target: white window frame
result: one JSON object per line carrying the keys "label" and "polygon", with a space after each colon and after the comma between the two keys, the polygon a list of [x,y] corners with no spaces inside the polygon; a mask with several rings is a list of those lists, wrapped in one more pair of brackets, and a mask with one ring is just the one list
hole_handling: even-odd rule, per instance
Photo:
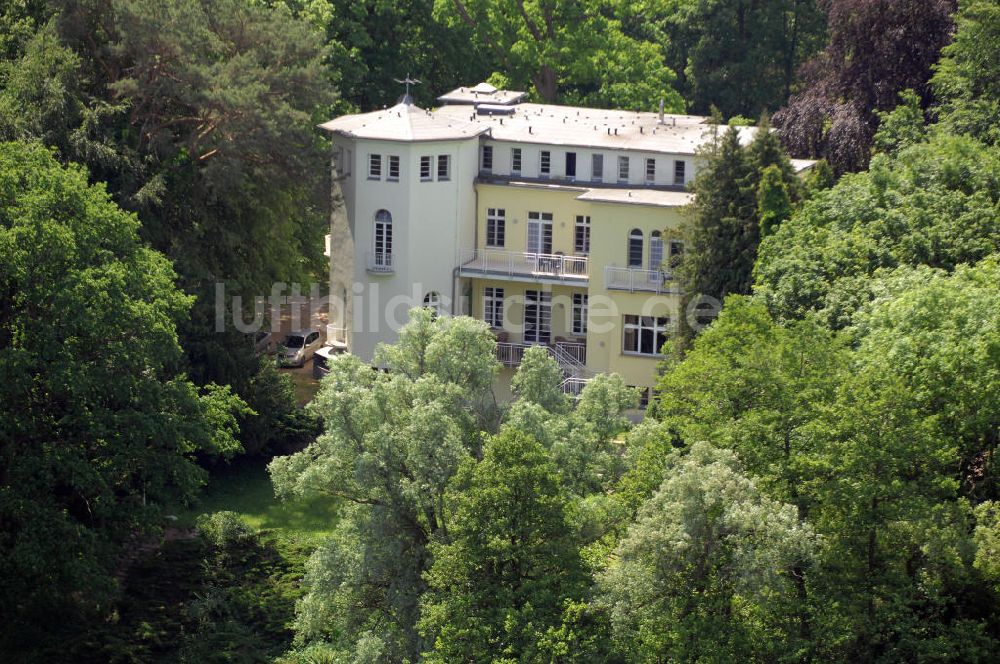
{"label": "white window frame", "polygon": [[620,155],[618,158],[618,182],[628,182],[630,171],[630,160],[628,156]]}
{"label": "white window frame", "polygon": [[546,150],[541,150],[539,158],[539,178],[546,178],[550,176],[551,172],[551,152]]}
{"label": "white window frame", "polygon": [[574,232],[574,254],[580,256],[588,256],[590,247],[591,223],[591,216],[577,215],[575,219]]}
{"label": "white window frame", "polygon": [[487,323],[494,329],[502,329],[503,325],[504,309],[504,288],[500,287],[487,287],[483,287],[483,320]]}
{"label": "white window frame", "polygon": [[521,148],[511,148],[511,172],[514,174],[520,174],[522,169],[522,152]]}
{"label": "white window frame", "polygon": [[594,182],[603,182],[603,164],[604,166],[603,154],[592,154],[592,165],[591,180]]}
{"label": "white window frame", "polygon": [[645,161],[645,180],[647,184],[652,184],[655,182],[656,172],[656,162],[655,158],[647,158]]}
{"label": "white window frame", "polygon": [[450,164],[451,162],[450,155],[438,155],[437,162],[437,181],[450,181]]}
{"label": "white window frame", "polygon": [[433,180],[432,165],[432,157],[429,155],[420,156],[420,181],[425,182]]}
{"label": "white window frame", "polygon": [[492,173],[493,167],[493,146],[489,145],[482,145],[481,166],[481,170],[488,173]]}
{"label": "white window frame", "polygon": [[388,155],[388,164],[387,181],[398,182],[400,178],[400,159],[398,155]]}
{"label": "white window frame", "polygon": [[[551,340],[551,314],[552,308],[551,291],[535,290],[525,290],[524,321],[524,341],[528,343],[537,343],[548,344]],[[535,311],[534,327],[529,328],[529,311]]]}
{"label": "white window frame", "polygon": [[632,228],[629,233],[627,247],[627,252],[626,261],[629,268],[641,268],[644,255],[644,235],[640,228]]}
{"label": "white window frame", "polygon": [[391,268],[393,264],[392,258],[393,248],[393,221],[391,213],[384,209],[379,209],[375,215],[373,225],[372,249],[374,266],[384,268]]}
{"label": "white window frame", "polygon": [[373,153],[369,154],[368,167],[368,180],[381,180],[381,168],[382,164],[381,155]]}
{"label": "white window frame", "polygon": [[439,292],[435,291],[431,291],[426,293],[423,299],[423,307],[430,309],[434,316],[441,316],[441,297]]}
{"label": "white window frame", "polygon": [[651,271],[657,271],[662,269],[664,257],[664,242],[660,231],[654,231],[650,233],[649,248],[649,258],[648,269]]}
{"label": "white window frame", "polygon": [[679,160],[675,160],[674,165],[674,185],[681,185],[685,184],[686,174],[686,161],[681,159]]}
{"label": "white window frame", "polygon": [[573,293],[572,316],[572,323],[571,330],[574,335],[585,336],[587,333],[587,321],[589,313],[589,296],[585,293]]}
{"label": "white window frame", "polygon": [[[551,254],[553,245],[553,230],[554,222],[552,213],[528,211],[528,216],[526,244],[527,253],[538,254]],[[536,229],[535,236],[536,234],[535,243],[532,242],[532,228]],[[548,250],[545,250],[547,245]]]}
{"label": "white window frame", "polygon": [[[650,357],[662,357],[661,349],[668,339],[670,321],[669,317],[661,317],[643,316],[626,313],[623,317],[622,334],[622,353],[628,355],[634,355]],[[643,339],[651,337],[653,352],[643,352]],[[634,332],[634,347],[628,347],[629,332]],[[662,343],[657,343],[662,337]]]}
{"label": "white window frame", "polygon": [[506,223],[505,208],[487,208],[486,219],[486,229],[485,246],[491,248],[501,248],[505,247]]}

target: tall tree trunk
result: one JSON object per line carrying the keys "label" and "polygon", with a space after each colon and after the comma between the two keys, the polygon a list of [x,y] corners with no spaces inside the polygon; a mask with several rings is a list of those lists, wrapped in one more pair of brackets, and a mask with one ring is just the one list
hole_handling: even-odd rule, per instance
{"label": "tall tree trunk", "polygon": [[557,95],[558,82],[556,73],[550,65],[542,65],[538,72],[532,76],[532,80],[539,95],[545,103],[555,103]]}

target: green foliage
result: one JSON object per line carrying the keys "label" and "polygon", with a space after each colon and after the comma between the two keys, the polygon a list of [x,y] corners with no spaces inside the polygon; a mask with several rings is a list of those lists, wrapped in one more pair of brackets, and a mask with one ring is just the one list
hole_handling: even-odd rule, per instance
{"label": "green foliage", "polygon": [[757,190],[757,213],[759,220],[761,238],[771,234],[780,224],[791,216],[792,205],[787,186],[782,175],[781,169],[776,165],[772,164],[763,170]]}
{"label": "green foliage", "polygon": [[879,127],[875,134],[873,143],[875,151],[893,155],[905,148],[923,141],[926,137],[925,121],[920,98],[911,90],[906,90],[900,93],[900,103],[893,111],[879,113]]}
{"label": "green foliage", "polygon": [[62,168],[48,151],[33,143],[0,144],[0,357],[3,415],[0,419],[0,565],[5,580],[0,607],[9,637],[29,640],[53,622],[38,617],[88,615],[105,610],[115,590],[111,575],[121,544],[135,533],[149,533],[161,507],[169,501],[191,499],[206,475],[194,462],[195,455],[228,456],[238,450],[236,418],[250,412],[228,389],[210,385],[201,391],[184,377],[175,325],[186,316],[192,300],[178,291],[169,261],[139,241],[137,219],[114,205],[102,186],[90,186],[82,168]]}
{"label": "green foliage", "polygon": [[429,646],[425,661],[537,660],[542,656],[539,635],[560,624],[564,599],[579,599],[585,586],[576,543],[566,518],[567,499],[560,487],[555,463],[545,450],[528,436],[509,430],[485,443],[482,462],[467,459],[446,497],[452,514],[445,540],[430,547],[435,561],[427,574],[428,592],[424,595],[420,627]]}
{"label": "green foliage", "polygon": [[583,3],[566,1],[518,3],[516,12],[508,3],[497,0],[436,0],[435,13],[453,29],[464,27],[471,31],[473,39],[487,61],[504,74],[515,89],[533,89],[536,97],[544,103],[563,103],[650,111],[664,98],[666,110],[681,112],[685,102],[671,86],[676,75],[664,65],[662,54],[654,43],[629,37],[622,29],[621,23],[598,3]]}
{"label": "green foliage", "polygon": [[198,533],[217,549],[224,549],[246,543],[254,537],[255,533],[238,513],[231,511],[221,511],[210,514],[205,514],[198,517],[197,522]]}
{"label": "green foliage", "polygon": [[991,146],[1000,143],[1000,42],[1000,7],[995,0],[959,0],[959,8],[955,18],[956,29],[951,43],[942,50],[942,59],[937,63],[931,83],[935,96],[942,102],[936,111],[941,125],[952,133],[971,135]]}
{"label": "green foliage", "polygon": [[489,421],[492,399],[486,399],[498,367],[494,354],[495,340],[483,322],[465,318],[433,317],[428,309],[416,308],[400,334],[399,345],[377,349],[377,360],[391,372],[377,372],[352,355],[342,355],[330,362],[330,372],[311,407],[324,421],[325,433],[302,452],[273,460],[270,469],[278,496],[336,495],[355,504],[338,526],[337,532],[309,561],[307,579],[310,590],[298,609],[297,640],[302,647],[317,641],[330,641],[336,652],[357,654],[374,647],[386,662],[416,657],[424,646],[416,632],[419,598],[426,585],[422,577],[430,562],[426,546],[446,524],[445,490],[459,466],[479,448],[482,423]]}
{"label": "green foliage", "polygon": [[563,378],[561,369],[546,347],[538,345],[526,348],[521,363],[511,382],[512,391],[519,400],[536,405],[551,413],[566,413],[570,407],[569,397],[559,388]]}
{"label": "green foliage", "polygon": [[833,328],[848,325],[854,312],[870,295],[869,277],[879,269],[909,264],[953,269],[958,264],[976,261],[1000,249],[1000,226],[996,222],[1000,197],[1000,153],[970,138],[936,134],[927,142],[906,147],[895,158],[878,154],[867,172],[844,177],[833,188],[816,194],[773,234],[763,240],[754,273],[757,291],[765,296],[771,309],[783,318],[800,318],[810,311],[819,311]]}
{"label": "green foliage", "polygon": [[738,0],[647,0],[640,2],[622,3],[626,25],[662,45],[668,66],[679,73],[678,88],[695,113],[707,113],[711,105],[716,105],[727,118],[738,114],[755,117],[766,111],[774,111],[787,100],[799,65],[821,48],[825,32],[825,19],[815,0],[767,0],[763,2],[749,3]]}
{"label": "green foliage", "polygon": [[[692,186],[694,196],[685,225],[685,257],[676,271],[688,301],[704,294],[721,300],[730,293],[749,293],[752,285],[752,271],[761,234],[761,224],[758,192],[768,167],[774,167],[767,186],[772,190],[779,179],[791,199],[798,200],[800,184],[777,138],[764,118],[745,147],[750,130],[730,127],[721,135],[715,134],[702,152],[704,164]],[[684,326],[681,334],[690,333]]]}
{"label": "green foliage", "polygon": [[733,454],[700,442],[684,454],[674,454],[668,461],[666,478],[658,491],[644,506],[616,551],[610,567],[598,580],[598,602],[609,610],[615,643],[629,661],[720,661],[782,659],[795,654],[794,624],[788,618],[796,596],[790,570],[806,566],[815,555],[817,540],[810,527],[800,523],[794,507],[770,500],[743,474]]}

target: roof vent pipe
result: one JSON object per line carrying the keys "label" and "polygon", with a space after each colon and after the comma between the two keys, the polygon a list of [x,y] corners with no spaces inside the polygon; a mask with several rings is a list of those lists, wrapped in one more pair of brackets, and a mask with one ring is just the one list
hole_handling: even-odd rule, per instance
{"label": "roof vent pipe", "polygon": [[615,136],[619,135],[618,134],[618,128],[616,127],[614,131]]}
{"label": "roof vent pipe", "polygon": [[532,128],[529,124],[529,134],[532,134],[533,132]]}
{"label": "roof vent pipe", "polygon": [[662,97],[659,102],[659,121],[658,119],[659,124],[664,124],[664,100]]}

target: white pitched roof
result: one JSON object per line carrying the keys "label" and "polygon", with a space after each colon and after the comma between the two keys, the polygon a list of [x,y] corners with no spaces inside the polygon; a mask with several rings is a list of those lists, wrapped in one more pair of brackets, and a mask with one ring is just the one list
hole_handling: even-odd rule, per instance
{"label": "white pitched roof", "polygon": [[474,137],[489,130],[488,126],[484,124],[471,123],[460,117],[428,111],[411,104],[400,103],[389,108],[374,112],[342,116],[319,125],[323,129],[346,136],[357,138],[398,141],[427,141],[456,140]]}

